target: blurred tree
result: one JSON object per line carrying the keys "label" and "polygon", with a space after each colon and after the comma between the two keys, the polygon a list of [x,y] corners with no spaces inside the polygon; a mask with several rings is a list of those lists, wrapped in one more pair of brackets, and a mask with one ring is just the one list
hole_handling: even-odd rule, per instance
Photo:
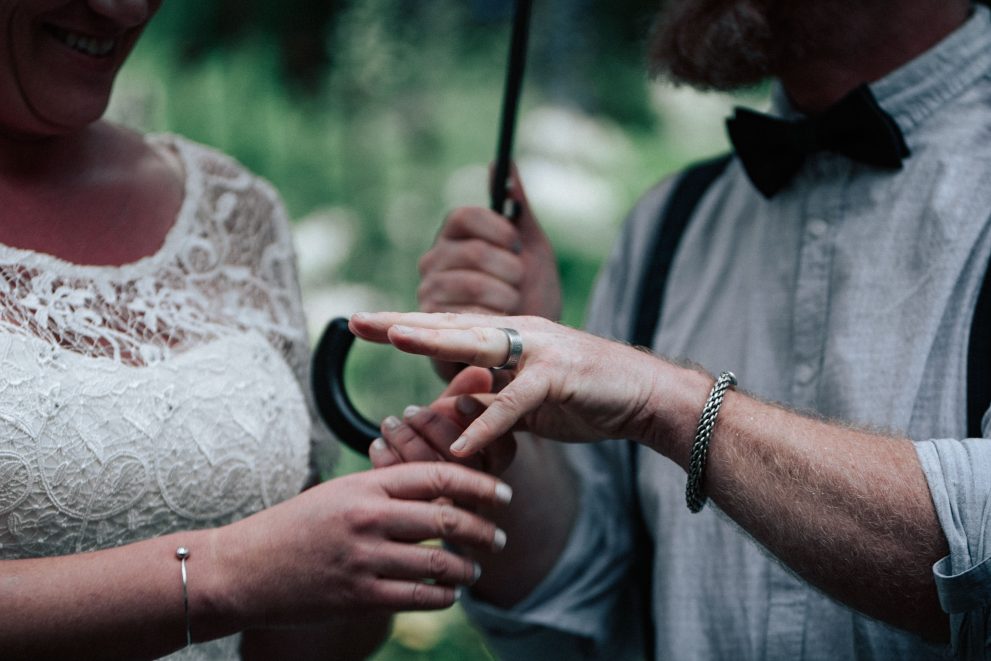
{"label": "blurred tree", "polygon": [[[603,113],[621,121],[647,125],[654,119],[648,108],[641,63],[643,41],[657,0],[612,0],[607,4],[586,0],[535,0],[531,73],[531,80],[553,100],[578,107],[588,112]],[[163,9],[169,32],[182,38],[181,56],[192,64],[218,49],[231,49],[246,39],[262,37],[277,47],[283,79],[291,90],[312,97],[320,91],[330,69],[341,64],[342,36],[340,27],[352,24],[346,18],[351,12],[369,13],[368,3],[349,0],[213,0],[209,2],[168,2]],[[377,21],[392,42],[414,48],[430,40],[442,39],[454,54],[479,45],[488,49],[492,42],[477,36],[496,27],[507,28],[515,0],[387,0],[373,3]],[[438,24],[446,29],[437,33]]]}
{"label": "blurred tree", "polygon": [[309,93],[317,92],[324,73],[331,61],[327,38],[334,22],[347,8],[348,0],[284,0],[274,3],[263,0],[214,0],[210,2],[186,2],[170,7],[173,25],[183,37],[183,56],[190,61],[194,61],[215,49],[230,47],[246,36],[261,34],[270,38],[278,44],[283,71],[289,84]]}
{"label": "blurred tree", "polygon": [[534,40],[533,72],[538,85],[554,100],[594,114],[601,113],[621,122],[641,126],[650,126],[655,118],[649,107],[642,64],[644,44],[652,16],[658,5],[657,0],[613,0],[607,4],[590,0],[541,0],[535,4],[535,17],[538,26]]}

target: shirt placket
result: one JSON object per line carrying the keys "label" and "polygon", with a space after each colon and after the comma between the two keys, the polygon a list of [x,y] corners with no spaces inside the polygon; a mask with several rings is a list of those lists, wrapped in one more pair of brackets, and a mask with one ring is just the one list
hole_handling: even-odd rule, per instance
{"label": "shirt placket", "polygon": [[[830,235],[841,214],[841,187],[849,168],[837,157],[826,155],[813,159],[807,170],[807,176],[814,179],[814,184],[797,187],[806,195],[796,197],[794,206],[788,210],[802,226],[795,288],[791,385],[791,405],[803,409],[815,410],[817,402],[825,348],[825,339],[829,310],[829,292],[833,253],[830,247]],[[770,661],[801,659],[806,625],[808,589],[792,574],[775,563],[771,569],[769,584],[768,636],[766,658]]]}

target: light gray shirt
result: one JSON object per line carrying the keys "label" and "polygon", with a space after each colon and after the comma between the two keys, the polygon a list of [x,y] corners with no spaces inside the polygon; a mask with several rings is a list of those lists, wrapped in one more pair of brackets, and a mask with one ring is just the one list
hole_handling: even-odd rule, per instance
{"label": "light gray shirt", "polygon": [[[966,658],[984,658],[991,576],[985,540],[991,538],[991,445],[984,439],[961,441],[966,435],[966,359],[972,313],[991,250],[991,13],[979,7],[966,25],[928,52],[870,87],[902,129],[912,154],[899,172],[879,170],[827,152],[809,158],[792,183],[770,201],[758,195],[736,160],[704,196],[684,236],[670,274],[655,350],[663,355],[693,359],[711,371],[734,370],[743,388],[764,398],[854,424],[887,429],[915,440],[952,553],[936,569],[942,603],[953,613],[954,639]],[[660,455],[642,450],[635,485],[653,539],[653,623],[657,639],[657,659],[875,660],[948,658],[950,651],[851,611],[796,578],[712,506],[695,516],[685,508],[685,472]],[[630,568],[639,549],[632,542],[630,475],[623,442],[610,441],[590,446],[567,446],[582,481],[581,512],[558,565],[523,603],[505,612],[468,600],[468,611],[487,632],[494,649],[510,659],[625,658],[637,651]],[[646,252],[671,185],[668,180],[647,193],[633,211],[596,287],[587,324],[592,333],[627,338]],[[774,103],[779,114],[791,113],[780,91]]]}

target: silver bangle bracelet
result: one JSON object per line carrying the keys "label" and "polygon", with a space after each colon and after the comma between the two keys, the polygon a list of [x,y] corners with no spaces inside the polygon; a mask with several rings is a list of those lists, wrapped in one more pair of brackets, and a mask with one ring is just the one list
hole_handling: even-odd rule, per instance
{"label": "silver bangle bracelet", "polygon": [[186,637],[186,646],[189,647],[192,643],[188,594],[188,587],[186,561],[190,556],[190,552],[185,546],[181,546],[176,549],[175,557],[180,561],[181,567],[181,576],[183,592],[183,600],[185,621]]}
{"label": "silver bangle bracelet", "polygon": [[698,513],[704,506],[707,499],[702,490],[702,484],[709,446],[717,416],[725,395],[726,390],[737,385],[737,380],[733,372],[723,371],[713,385],[699,420],[689,460],[689,466],[686,490],[686,502],[689,509],[692,513]]}

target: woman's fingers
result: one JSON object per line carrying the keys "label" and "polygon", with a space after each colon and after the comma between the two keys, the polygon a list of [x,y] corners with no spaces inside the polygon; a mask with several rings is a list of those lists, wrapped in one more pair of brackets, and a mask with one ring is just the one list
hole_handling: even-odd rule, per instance
{"label": "woman's fingers", "polygon": [[508,504],[512,497],[512,489],[505,483],[491,476],[455,464],[435,462],[429,463],[414,463],[391,467],[374,472],[380,488],[392,498],[408,500],[423,500],[428,501],[444,497],[472,505],[501,506]]}
{"label": "woman's fingers", "polygon": [[382,520],[380,527],[382,533],[390,539],[399,542],[417,542],[434,539],[440,539],[455,545],[491,552],[501,550],[506,544],[506,534],[493,524],[485,519],[448,502],[441,501],[430,503],[408,502],[396,503],[389,517]]}
{"label": "woman's fingers", "polygon": [[399,544],[383,544],[377,548],[373,567],[368,568],[377,575],[392,579],[420,580],[427,579],[445,585],[473,585],[478,579],[481,573],[480,566],[474,561],[455,554],[440,546]]}
{"label": "woman's fingers", "polygon": [[403,461],[391,448],[388,443],[384,438],[380,437],[373,440],[369,447],[368,456],[374,468],[379,469],[403,463]]}
{"label": "woman's fingers", "polygon": [[410,434],[414,435],[424,443],[428,443],[433,451],[438,454],[444,459],[451,459],[452,457],[449,451],[450,446],[463,432],[464,426],[459,425],[453,420],[429,408],[408,407],[404,416],[404,422]]}
{"label": "woman's fingers", "polygon": [[[382,437],[393,454],[403,463],[416,462],[442,461],[447,456],[447,452],[434,447],[421,435],[402,420],[393,416],[384,419],[381,427]],[[407,408],[404,418],[415,414],[422,409],[412,406]]]}
{"label": "woman's fingers", "polygon": [[440,585],[434,585],[417,581],[409,581],[380,579],[372,582],[368,588],[368,597],[371,602],[383,610],[393,612],[415,610],[438,610],[447,608],[453,605],[457,600],[459,593],[456,588]]}

